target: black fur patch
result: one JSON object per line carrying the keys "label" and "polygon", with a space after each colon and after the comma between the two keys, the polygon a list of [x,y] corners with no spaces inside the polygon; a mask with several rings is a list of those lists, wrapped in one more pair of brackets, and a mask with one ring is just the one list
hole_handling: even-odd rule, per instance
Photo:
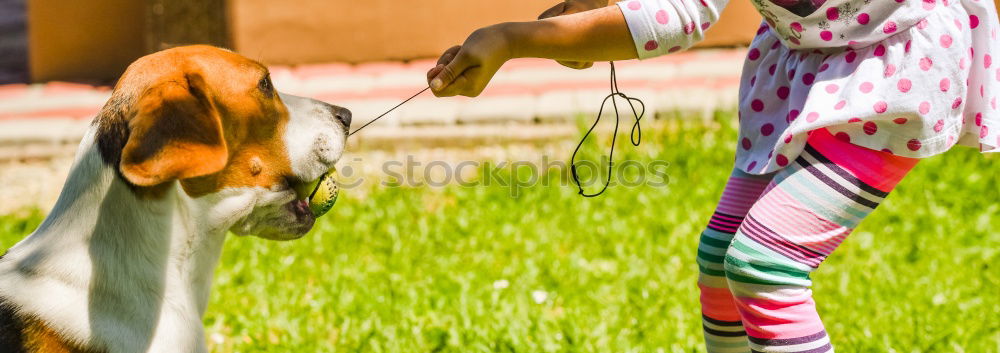
{"label": "black fur patch", "polygon": [[24,333],[25,327],[24,322],[19,319],[15,310],[17,309],[0,297],[0,353],[26,353],[24,346]]}
{"label": "black fur patch", "polygon": [[111,99],[107,102],[92,123],[97,129],[95,140],[104,162],[115,170],[121,180],[132,186],[121,174],[119,167],[122,151],[128,140],[130,132],[126,115],[131,113],[131,107],[136,99],[119,94],[114,94]]}

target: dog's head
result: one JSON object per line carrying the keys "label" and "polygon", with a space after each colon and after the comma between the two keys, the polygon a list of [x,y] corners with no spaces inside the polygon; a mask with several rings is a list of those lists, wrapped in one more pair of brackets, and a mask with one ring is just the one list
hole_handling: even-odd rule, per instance
{"label": "dog's head", "polygon": [[310,230],[315,220],[305,200],[294,191],[295,186],[315,180],[332,168],[343,152],[351,115],[348,110],[311,99],[282,94],[274,90],[266,66],[229,51],[209,46],[190,46],[170,49],[146,56],[131,64],[117,84],[110,100],[95,122],[97,130],[96,139],[104,162],[115,168],[120,176],[140,198],[162,198],[169,190],[180,190],[207,214],[198,215],[209,228],[279,240],[299,238]]}

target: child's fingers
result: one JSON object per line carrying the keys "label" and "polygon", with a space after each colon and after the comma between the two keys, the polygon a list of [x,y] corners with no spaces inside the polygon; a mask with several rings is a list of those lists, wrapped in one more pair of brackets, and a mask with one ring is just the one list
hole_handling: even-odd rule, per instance
{"label": "child's fingers", "polygon": [[437,93],[445,92],[446,88],[453,84],[455,80],[459,78],[471,65],[470,61],[467,55],[460,53],[445,66],[441,68],[440,72],[431,80],[429,84],[432,90],[435,94],[441,96]]}
{"label": "child's fingers", "polygon": [[436,64],[440,65],[446,65],[450,63],[461,49],[462,48],[459,44],[450,48],[443,53]]}
{"label": "child's fingers", "polygon": [[446,65],[439,64],[438,65],[431,69],[427,72],[426,78],[429,82],[441,72],[445,66]]}
{"label": "child's fingers", "polygon": [[440,75],[444,68],[451,64],[457,54],[461,50],[462,46],[454,46],[445,51],[441,56],[438,61],[436,66],[428,71],[427,76],[428,83],[430,84],[434,78]]}
{"label": "child's fingers", "polygon": [[471,86],[471,81],[467,76],[463,74],[452,80],[450,84],[437,91],[432,90],[436,97],[449,97],[461,95],[465,95],[468,96],[468,87]]}
{"label": "child's fingers", "polygon": [[566,2],[562,2],[546,10],[541,14],[538,17],[539,20],[543,19],[557,16],[563,14],[566,8]]}
{"label": "child's fingers", "polygon": [[458,77],[460,73],[456,73],[454,65],[447,65],[439,70],[438,74],[431,79],[429,83],[430,88],[437,96],[439,92],[442,92]]}
{"label": "child's fingers", "polygon": [[476,97],[480,95],[489,81],[489,77],[485,77],[483,68],[479,66],[473,66],[466,69],[459,74],[449,84],[438,90],[434,91],[434,94],[439,97],[461,96]]}
{"label": "child's fingers", "polygon": [[455,46],[445,51],[439,59],[436,66],[432,68],[427,72],[426,78],[429,84],[432,79],[439,75],[443,68],[453,60],[455,56],[460,50],[462,46]]}

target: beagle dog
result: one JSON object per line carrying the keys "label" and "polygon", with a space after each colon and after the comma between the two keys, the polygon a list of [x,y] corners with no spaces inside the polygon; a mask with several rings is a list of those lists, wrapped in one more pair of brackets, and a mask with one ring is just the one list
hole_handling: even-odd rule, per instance
{"label": "beagle dog", "polygon": [[146,56],[130,65],[82,141],[57,204],[37,230],[0,257],[0,352],[129,352],[207,352],[202,322],[214,273],[227,232],[276,240],[302,238],[312,227],[316,218],[293,188],[317,180],[337,162],[343,152],[351,117],[349,110],[314,100],[275,92],[265,66],[229,51],[209,46],[190,46],[170,49]]}

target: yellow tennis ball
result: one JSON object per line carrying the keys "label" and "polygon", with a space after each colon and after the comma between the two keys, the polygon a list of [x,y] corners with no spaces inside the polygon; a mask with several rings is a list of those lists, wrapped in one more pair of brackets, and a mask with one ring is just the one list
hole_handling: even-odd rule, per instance
{"label": "yellow tennis ball", "polygon": [[337,199],[339,192],[339,187],[335,180],[336,170],[331,169],[319,178],[311,182],[297,185],[294,188],[297,195],[298,199],[308,201],[310,209],[313,215],[318,218],[328,212],[333,206]]}
{"label": "yellow tennis ball", "polygon": [[296,194],[298,200],[309,200],[312,195],[314,190],[316,189],[322,178],[318,178],[311,182],[298,184],[293,187]]}
{"label": "yellow tennis ball", "polygon": [[309,200],[309,206],[314,216],[318,218],[328,212],[334,206],[339,194],[339,187],[335,179],[336,169],[331,169],[317,180],[316,185]]}

